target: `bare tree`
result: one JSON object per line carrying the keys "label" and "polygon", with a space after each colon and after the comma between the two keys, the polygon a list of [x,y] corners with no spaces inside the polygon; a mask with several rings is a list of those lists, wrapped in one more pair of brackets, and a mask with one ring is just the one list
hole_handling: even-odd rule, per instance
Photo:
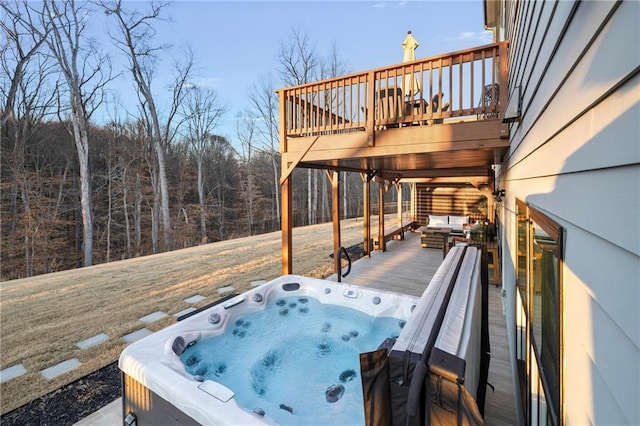
{"label": "bare tree", "polygon": [[320,59],[315,50],[315,46],[307,33],[294,29],[293,28],[287,42],[281,42],[279,49],[278,58],[280,66],[279,71],[282,83],[288,86],[293,86],[307,83],[313,81],[317,76],[318,68],[320,64]]}
{"label": "bare tree", "polygon": [[[30,168],[27,163],[28,143],[43,137],[37,133],[44,127],[46,118],[55,115],[58,110],[58,81],[54,61],[43,52],[47,30],[42,30],[42,37],[30,30],[30,11],[25,3],[0,3],[3,16],[0,26],[6,42],[1,49],[0,64],[6,84],[0,84],[0,94],[4,99],[1,130],[3,143],[2,161],[3,179],[7,189],[3,193],[3,199],[8,201],[8,208],[4,210],[3,220],[7,233],[3,239],[3,244],[9,240],[11,246],[22,247],[24,270],[20,268],[27,277],[44,271],[36,269],[36,249],[45,247],[49,230],[41,224],[56,222],[65,193],[63,188],[69,168],[70,160],[54,168],[60,171],[60,177],[52,178],[49,170],[49,181],[59,183],[59,196],[53,208],[43,209],[36,201],[44,200],[42,193],[47,179],[38,175],[40,168]],[[38,244],[36,240],[39,235],[44,243]],[[20,271],[14,271],[18,276],[22,276]]]}
{"label": "bare tree", "polygon": [[[305,84],[310,82],[317,78],[318,68],[320,63],[320,59],[308,34],[295,29],[292,29],[288,42],[281,42],[278,57],[280,67],[278,70],[283,84],[290,86]],[[317,197],[314,204],[312,194],[317,191],[317,179],[314,180],[316,184],[316,188],[312,190],[312,170],[307,168],[307,216],[309,224],[314,223],[315,219],[313,213],[317,204]]]}
{"label": "bare tree", "polygon": [[[326,58],[319,56],[316,52],[315,46],[308,34],[296,30],[292,30],[288,40],[280,44],[279,57],[279,67],[278,71],[283,84],[290,86],[306,84],[314,80],[331,78],[345,73],[345,66],[339,55],[335,42],[332,44],[330,52]],[[327,183],[327,178],[323,171],[307,169],[307,217],[308,223],[316,223],[319,217],[323,222],[329,215],[329,193]],[[334,108],[336,113],[340,110],[336,101],[331,102],[329,98],[330,93],[328,90],[323,98],[326,105],[319,105],[325,109]],[[307,100],[318,105],[320,98]],[[346,198],[342,201],[346,204]],[[317,214],[320,207],[320,215]]]}
{"label": "bare tree", "polygon": [[253,235],[254,223],[254,189],[252,161],[252,156],[254,149],[254,138],[256,131],[255,121],[251,115],[246,113],[239,113],[237,117],[237,135],[241,145],[241,150],[240,154],[245,170],[245,182],[243,182],[244,190],[243,192],[246,204],[249,235]]}
{"label": "bare tree", "polygon": [[186,138],[195,157],[197,168],[197,189],[200,208],[200,219],[201,243],[207,243],[207,223],[206,196],[204,184],[204,153],[210,141],[209,137],[218,125],[221,118],[227,109],[226,105],[219,101],[216,90],[194,86],[187,94],[182,110]]}
{"label": "bare tree", "polygon": [[[336,77],[347,73],[347,68],[339,54],[336,43],[332,43],[330,52],[327,58],[323,59],[320,65],[320,79],[326,79]],[[347,180],[348,182],[347,176],[348,172],[343,172],[343,176],[340,180],[343,185],[342,195],[343,199],[343,214],[347,214],[347,199],[348,195]],[[326,180],[323,180],[323,201],[327,198]],[[332,104],[338,113],[340,105],[334,98]],[[323,218],[324,216],[325,209],[328,209],[328,203],[323,202]],[[329,96],[325,96],[324,99],[327,100]],[[324,106],[329,109],[329,104]]]}
{"label": "bare tree", "polygon": [[0,27],[6,39],[5,45],[0,49],[1,54],[1,64],[4,76],[8,83],[0,85],[0,92],[3,96],[5,101],[0,116],[0,126],[4,126],[12,114],[19,86],[23,79],[25,68],[32,57],[39,51],[47,39],[49,28],[44,28],[37,32],[32,30],[31,25],[33,21],[30,16],[30,11],[26,2],[15,2],[12,9],[9,3],[2,1],[0,5],[0,9],[3,13],[3,18],[0,22]]}
{"label": "bare tree", "polygon": [[154,46],[150,44],[155,33],[153,23],[161,20],[162,11],[170,3],[164,2],[149,4],[150,9],[145,15],[132,10],[124,10],[122,0],[112,2],[100,2],[106,13],[114,17],[116,21],[119,34],[110,36],[115,44],[126,56],[129,61],[129,68],[133,77],[141,102],[142,107],[147,112],[152,132],[151,138],[155,149],[158,165],[158,175],[165,250],[172,250],[171,227],[171,220],[169,206],[169,192],[167,175],[166,148],[178,126],[172,126],[172,121],[176,116],[178,108],[189,88],[188,80],[193,64],[193,59],[189,51],[185,61],[176,62],[176,71],[172,85],[172,103],[163,129],[160,123],[159,113],[155,100],[154,94],[151,87],[157,58],[157,53],[168,46]]}
{"label": "bare tree", "polygon": [[212,164],[212,169],[210,175],[210,194],[212,198],[212,203],[215,207],[215,211],[217,222],[218,239],[223,240],[228,238],[227,216],[227,212],[233,205],[233,197],[237,192],[237,183],[235,180],[238,174],[236,168],[235,152],[228,140],[224,137],[212,134],[206,152],[206,160]]}
{"label": "bare tree", "polygon": [[91,11],[89,3],[83,2],[79,3],[72,0],[42,2],[40,10],[28,4],[24,7],[30,12],[19,17],[23,26],[36,34],[39,39],[44,38],[49,52],[55,60],[67,86],[69,98],[69,112],[72,132],[77,150],[81,188],[80,195],[83,230],[83,266],[90,266],[93,262],[93,217],[91,195],[91,177],[89,169],[89,143],[88,128],[91,115],[103,100],[103,89],[110,79],[109,57],[100,54],[94,42],[86,37],[87,18]]}
{"label": "bare tree", "polygon": [[249,96],[251,111],[256,127],[258,140],[256,144],[261,145],[263,152],[265,152],[270,156],[273,175],[274,196],[272,202],[274,213],[272,215],[278,227],[280,222],[279,165],[280,160],[278,148],[278,101],[273,78],[269,75],[262,77],[257,84],[253,84],[250,89]]}

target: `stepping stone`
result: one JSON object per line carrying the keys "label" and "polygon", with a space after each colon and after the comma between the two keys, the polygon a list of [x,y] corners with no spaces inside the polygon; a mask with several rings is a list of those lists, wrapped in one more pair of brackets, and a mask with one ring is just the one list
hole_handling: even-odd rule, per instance
{"label": "stepping stone", "polygon": [[234,287],[232,286],[225,286],[227,287],[222,287],[216,290],[220,294],[230,292],[234,290]]}
{"label": "stepping stone", "polygon": [[108,334],[102,333],[99,334],[79,342],[75,344],[78,348],[83,350],[99,344],[109,339]]}
{"label": "stepping stone", "polygon": [[46,369],[40,371],[41,374],[45,379],[50,380],[58,376],[73,370],[82,364],[80,362],[76,357],[71,359],[67,360]]}
{"label": "stepping stone", "polygon": [[0,383],[3,383],[9,380],[20,376],[26,373],[26,369],[24,368],[23,364],[18,364],[11,367],[9,367],[0,371]]}
{"label": "stepping stone", "polygon": [[267,282],[266,280],[255,280],[257,281],[253,281],[249,284],[253,287],[256,287],[261,285]]}
{"label": "stepping stone", "polygon": [[201,295],[196,295],[183,300],[185,301],[184,302],[191,304],[196,303],[202,300],[206,299],[207,298]]}
{"label": "stepping stone", "polygon": [[167,314],[163,312],[159,311],[146,315],[138,319],[141,321],[147,323],[151,323],[163,318],[167,316]]}
{"label": "stepping stone", "polygon": [[197,310],[197,309],[193,307],[189,307],[179,312],[174,314],[175,317],[180,317],[187,314]]}
{"label": "stepping stone", "polygon": [[123,341],[124,340],[128,343],[132,343],[145,337],[153,333],[152,332],[152,331],[146,328],[141,329],[133,332],[124,336],[123,337]]}

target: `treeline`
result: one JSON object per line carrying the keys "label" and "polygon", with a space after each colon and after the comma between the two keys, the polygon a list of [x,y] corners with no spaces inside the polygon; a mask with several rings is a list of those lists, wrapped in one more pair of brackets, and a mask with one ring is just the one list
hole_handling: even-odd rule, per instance
{"label": "treeline", "polygon": [[[154,170],[156,158],[139,122],[88,128],[92,144],[90,160],[94,232],[93,255],[94,263],[102,263],[238,237],[280,230],[280,220],[272,160],[278,154],[261,151],[254,153],[249,160],[234,148],[225,137],[210,135],[205,151],[196,153],[184,140],[173,144],[167,150],[168,177],[170,192],[172,247],[165,247],[156,230],[161,224]],[[5,135],[2,139],[2,280],[6,280],[75,268],[82,266],[82,227],[77,159],[67,122],[41,122],[20,148],[6,132],[13,133],[11,125],[5,127]],[[306,170],[298,170],[294,179],[294,214],[296,225],[308,224]],[[330,193],[324,172],[313,170],[313,178],[320,181],[313,197],[320,207],[314,210],[312,221],[317,222],[330,220]],[[343,185],[348,193],[345,213],[350,216],[361,214],[362,188],[359,174],[349,174]],[[199,201],[197,164],[200,160],[205,166],[201,184],[205,193],[203,207]]]}
{"label": "treeline", "polygon": [[[0,72],[1,202],[1,280],[7,280],[139,256],[280,229],[280,158],[278,150],[278,101],[275,88],[296,85],[347,73],[334,46],[327,56],[318,55],[308,34],[296,30],[277,47],[277,67],[258,77],[248,89],[246,108],[234,118],[238,128],[234,136],[219,136],[220,119],[231,109],[212,89],[195,83],[196,60],[191,50],[179,51],[154,42],[155,27],[167,16],[169,3],[108,1],[78,2],[71,0],[32,2],[18,0],[0,2],[1,38]],[[294,174],[294,226],[311,224],[331,220],[330,186],[323,170],[296,170]],[[362,187],[360,174],[342,174],[342,209],[344,217],[362,215]],[[100,31],[88,20],[99,15],[108,21],[110,42],[125,64],[123,69],[112,69],[109,54],[97,44],[90,31]],[[138,99],[137,110],[123,118],[111,85],[117,75],[130,80],[134,96]],[[170,84],[158,87],[154,72],[163,54],[175,62]],[[95,121],[96,111],[113,111],[108,123]],[[372,191],[372,202],[376,203],[376,191]]]}

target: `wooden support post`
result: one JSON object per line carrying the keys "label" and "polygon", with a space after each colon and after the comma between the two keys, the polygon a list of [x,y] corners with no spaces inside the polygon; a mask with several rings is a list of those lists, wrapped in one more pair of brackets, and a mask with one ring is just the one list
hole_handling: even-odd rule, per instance
{"label": "wooden support post", "polygon": [[402,197],[403,199],[402,183],[399,182],[395,184],[397,195],[397,219],[398,223],[397,224],[398,228],[402,229],[403,225],[402,214]]}
{"label": "wooden support post", "polygon": [[417,222],[417,185],[415,182],[411,182],[410,185],[410,212],[411,221]]}
{"label": "wooden support post", "polygon": [[373,71],[369,71],[367,78],[367,89],[366,112],[367,110],[366,118],[366,122],[367,144],[368,147],[375,147],[375,87],[376,83],[375,78],[375,74]]}
{"label": "wooden support post", "polygon": [[[292,210],[292,175],[288,175],[286,179],[280,181],[281,185],[281,223],[282,245],[281,249],[282,271],[282,275],[293,274],[293,269],[292,264],[293,258],[292,227],[293,223]],[[279,129],[279,134],[280,152],[285,154],[288,150],[286,120],[286,112],[285,91],[278,90],[280,114]],[[283,157],[281,166],[283,170],[286,168],[286,161]]]}
{"label": "wooden support post", "polygon": [[333,231],[333,241],[334,263],[334,267],[338,282],[341,282],[341,260],[340,255],[341,241],[340,218],[340,173],[337,171],[333,171],[331,179],[332,189],[332,209]]}
{"label": "wooden support post", "polygon": [[282,205],[281,212],[282,216],[281,220],[282,244],[282,275],[293,274],[292,261],[293,252],[292,235],[292,176],[288,176],[281,185],[281,195]]}
{"label": "wooden support post", "polygon": [[363,212],[364,239],[363,248],[365,253],[369,258],[371,255],[372,247],[370,247],[371,243],[371,225],[370,218],[371,220],[370,197],[370,180],[367,174],[361,174],[363,181]]}
{"label": "wooden support post", "polygon": [[384,201],[385,189],[384,187],[385,183],[382,179],[378,184],[379,189],[378,202],[379,215],[378,244],[378,249],[382,251],[386,251],[386,244],[384,236],[385,225],[384,222]]}

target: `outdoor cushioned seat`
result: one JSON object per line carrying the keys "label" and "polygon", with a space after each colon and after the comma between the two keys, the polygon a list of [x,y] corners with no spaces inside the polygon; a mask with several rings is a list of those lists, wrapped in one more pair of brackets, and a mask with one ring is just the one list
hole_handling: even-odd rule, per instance
{"label": "outdoor cushioned seat", "polygon": [[458,233],[462,233],[464,225],[470,222],[470,216],[444,215],[429,215],[428,218],[429,218],[428,227],[444,227],[451,228],[453,232]]}

